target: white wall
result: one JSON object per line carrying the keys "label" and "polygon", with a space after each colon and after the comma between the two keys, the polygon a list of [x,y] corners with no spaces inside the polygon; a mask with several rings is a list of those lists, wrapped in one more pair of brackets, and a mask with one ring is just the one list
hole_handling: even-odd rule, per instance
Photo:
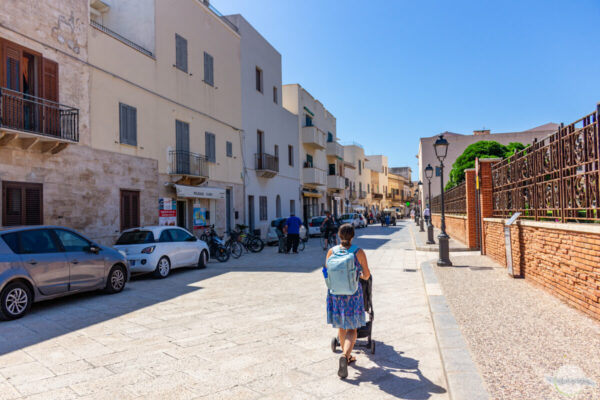
{"label": "white wall", "polygon": [[[301,216],[300,180],[299,133],[298,117],[282,107],[281,56],[240,14],[226,17],[240,29],[241,41],[242,110],[242,117],[244,152],[244,181],[246,185],[245,208],[248,209],[248,196],[254,196],[254,226],[261,229],[263,236],[267,232],[269,224],[276,216],[276,199],[279,195],[281,202],[281,217],[290,216],[290,200],[295,200],[295,214]],[[271,178],[260,177],[255,170],[255,154],[259,152],[257,142],[257,130],[264,132],[264,152],[274,156],[274,146],[279,146],[279,173]],[[260,220],[259,196],[266,196],[268,218],[265,222]],[[262,70],[263,78],[263,92],[257,91],[255,77],[256,66]],[[288,146],[293,146],[293,160],[290,166],[288,155]],[[277,88],[277,104],[273,100],[273,87]],[[249,224],[249,213],[246,212],[246,224]]]}

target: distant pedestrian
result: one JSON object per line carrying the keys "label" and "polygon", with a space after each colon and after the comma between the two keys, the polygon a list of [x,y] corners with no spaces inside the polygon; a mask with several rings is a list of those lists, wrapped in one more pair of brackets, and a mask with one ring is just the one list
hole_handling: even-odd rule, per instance
{"label": "distant pedestrian", "polygon": [[286,251],[288,254],[290,250],[293,250],[293,253],[297,254],[300,237],[300,228],[302,224],[301,219],[295,216],[292,212],[290,216],[286,221],[285,230],[287,234],[287,247]]}
{"label": "distant pedestrian", "polygon": [[426,206],[426,207],[423,213],[424,218],[426,223],[429,224],[429,222],[431,215],[429,206]]}
{"label": "distant pedestrian", "polygon": [[411,208],[410,215],[411,219],[414,219],[415,217],[415,212],[414,207],[412,210]]}

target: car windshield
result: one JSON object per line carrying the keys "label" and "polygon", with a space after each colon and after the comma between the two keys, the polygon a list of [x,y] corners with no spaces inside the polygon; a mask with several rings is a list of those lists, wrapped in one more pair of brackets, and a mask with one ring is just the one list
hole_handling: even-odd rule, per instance
{"label": "car windshield", "polygon": [[271,226],[273,227],[277,227],[280,223],[282,219],[283,218],[278,218],[280,219],[276,219],[271,222]]}
{"label": "car windshield", "polygon": [[353,214],[343,214],[340,219],[345,220],[354,219]]}
{"label": "car windshield", "polygon": [[312,223],[316,225],[318,224],[322,224],[324,220],[324,218],[320,217],[318,218],[314,218],[312,219]]}
{"label": "car windshield", "polygon": [[154,243],[155,239],[153,233],[150,231],[143,231],[138,230],[134,231],[124,232],[119,238],[116,243],[116,245],[122,245],[141,244]]}

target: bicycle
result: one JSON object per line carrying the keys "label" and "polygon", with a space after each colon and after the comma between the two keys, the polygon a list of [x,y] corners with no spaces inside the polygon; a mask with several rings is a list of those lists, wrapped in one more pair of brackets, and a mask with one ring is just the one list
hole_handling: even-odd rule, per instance
{"label": "bicycle", "polygon": [[[288,252],[287,243],[287,235],[283,234],[284,235],[279,236],[279,252],[282,253],[286,253]],[[298,250],[300,251],[304,251],[305,247],[306,240],[301,238],[300,239],[298,245]]]}
{"label": "bicycle", "polygon": [[[325,231],[321,236],[320,243],[321,241],[321,247],[325,250],[327,250],[337,245],[337,233],[334,231],[328,231],[330,232]],[[326,243],[327,240],[327,245]]]}
{"label": "bicycle", "polygon": [[252,252],[257,253],[263,250],[265,245],[261,238],[250,233],[244,232],[242,226],[238,225],[236,228],[238,229],[239,241],[242,247],[246,249],[246,252]]}
{"label": "bicycle", "polygon": [[236,259],[242,256],[243,251],[243,247],[240,241],[240,236],[239,232],[231,231],[228,239],[225,243],[225,247],[230,251],[232,257]]}

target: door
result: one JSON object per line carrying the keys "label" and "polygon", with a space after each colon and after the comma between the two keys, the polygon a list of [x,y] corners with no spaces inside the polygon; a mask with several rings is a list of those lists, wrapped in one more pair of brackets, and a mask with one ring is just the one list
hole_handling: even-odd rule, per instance
{"label": "door", "polygon": [[248,196],[248,220],[249,232],[253,232],[255,228],[255,219],[254,200],[254,196]]}
{"label": "door", "polygon": [[176,120],[176,172],[179,174],[190,174],[190,157],[189,134],[189,124]]}
{"label": "door", "polygon": [[19,232],[19,240],[20,244],[19,249],[20,257],[24,266],[32,277],[36,286],[42,294],[51,296],[67,292],[69,283],[69,266],[64,252],[60,251],[57,238],[50,229],[36,229],[23,231]]}
{"label": "door", "polygon": [[231,198],[232,194],[231,189],[226,189],[226,199],[225,197],[226,203],[226,231],[231,231],[232,229],[232,215]]}
{"label": "door", "polygon": [[264,155],[263,157],[264,149],[264,132],[260,131],[257,131],[257,152],[259,155],[257,159],[258,161],[257,169],[262,169],[266,166],[262,165],[264,164]]}
{"label": "door", "polygon": [[[57,63],[43,58],[42,64],[43,76],[43,97],[48,100],[58,103],[59,99],[58,92],[58,80],[59,72]],[[49,103],[43,107],[44,132],[51,135],[60,136],[61,131],[60,122],[60,117],[58,108]]]}
{"label": "door", "polygon": [[177,226],[184,228],[186,228],[186,220],[187,222],[186,215],[186,200],[182,201],[178,200],[176,205],[177,207]]}
{"label": "door", "polygon": [[199,249],[194,236],[181,229],[171,229],[170,233],[177,248],[179,253],[177,258],[180,266],[189,266],[196,265],[199,259]]}
{"label": "door", "polygon": [[97,288],[103,286],[106,272],[106,267],[104,263],[104,256],[101,251],[97,254],[90,252],[89,249],[92,243],[80,236],[72,232],[61,229],[55,229],[54,231],[59,240],[69,265],[69,283],[69,291],[74,291]]}
{"label": "door", "polygon": [[159,237],[158,242],[160,243],[154,251],[159,251],[161,256],[166,255],[169,259],[171,263],[171,267],[175,268],[181,265],[182,261],[181,258],[181,254],[179,250],[179,243],[174,240],[171,234],[172,229],[167,229],[162,231]]}
{"label": "door", "polygon": [[23,129],[23,103],[21,78],[22,68],[22,49],[17,45],[4,40],[2,66],[4,69],[4,73],[2,77],[2,87],[8,89],[2,97],[2,124],[8,127],[18,129]]}

